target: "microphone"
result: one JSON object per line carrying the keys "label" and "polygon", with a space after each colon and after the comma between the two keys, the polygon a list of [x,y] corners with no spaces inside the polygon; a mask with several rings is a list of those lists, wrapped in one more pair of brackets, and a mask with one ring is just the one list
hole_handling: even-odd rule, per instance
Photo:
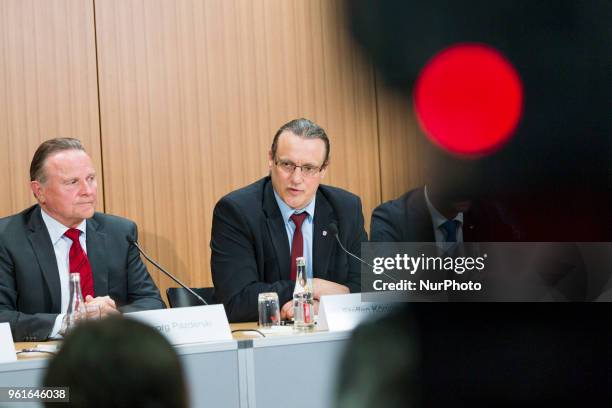
{"label": "microphone", "polygon": [[[366,262],[366,261],[355,255],[346,249],[342,244],[338,236],[338,227],[336,223],[337,222],[331,222],[328,226],[328,231],[335,236],[336,239],[338,243],[344,252],[358,260],[362,263],[374,269],[374,266]],[[383,276],[384,275],[391,279],[395,281],[397,281],[397,279],[383,272]]]}
{"label": "microphone", "polygon": [[342,244],[338,236],[339,231],[336,222],[331,222],[328,226],[328,230],[336,239],[338,243],[344,252],[345,252],[349,255],[358,260],[362,263],[371,267],[372,268],[374,268],[374,266],[366,262],[366,261],[355,255],[346,249]]}
{"label": "microphone", "polygon": [[129,243],[135,247],[136,247],[140,254],[141,254],[152,264],[158,269],[175,282],[180,286],[186,290],[196,298],[204,305],[208,305],[208,303],[200,296],[190,288],[169,272],[167,271],[145,253],[143,249],[139,246],[138,242],[128,235],[126,238]]}

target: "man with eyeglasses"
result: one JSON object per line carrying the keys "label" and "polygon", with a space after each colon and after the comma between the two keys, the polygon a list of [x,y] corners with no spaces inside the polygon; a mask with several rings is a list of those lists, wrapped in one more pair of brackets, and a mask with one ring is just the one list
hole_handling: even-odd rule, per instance
{"label": "man with eyeglasses", "polygon": [[325,175],[329,162],[329,139],[321,127],[306,119],[295,119],[282,126],[275,134],[269,155],[270,175],[250,185],[226,195],[216,205],[214,210],[211,243],[211,267],[216,296],[224,304],[230,322],[256,321],[258,317],[258,294],[264,292],[277,292],[281,308],[281,318],[289,319],[293,316],[292,297],[295,281],[295,258],[305,256],[308,277],[312,278],[316,310],[320,296],[360,291],[360,264],[339,248],[330,226],[335,223],[340,241],[349,251],[359,254],[361,242],[367,241],[360,198],[346,191],[320,184]]}

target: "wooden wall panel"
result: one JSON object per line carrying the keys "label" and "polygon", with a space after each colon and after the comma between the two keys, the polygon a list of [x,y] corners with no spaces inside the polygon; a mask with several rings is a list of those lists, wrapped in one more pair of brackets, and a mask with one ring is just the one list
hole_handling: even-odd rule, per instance
{"label": "wooden wall panel", "polygon": [[420,131],[412,109],[412,103],[408,97],[387,89],[383,84],[381,79],[377,77],[376,85],[378,106],[377,113],[379,129],[379,137],[382,201],[394,199],[410,189],[424,185],[427,158],[430,150],[429,143]]}
{"label": "wooden wall panel", "polygon": [[[102,147],[104,159],[105,203],[108,212],[132,218],[139,224],[142,244],[152,255],[192,286],[211,286],[209,241],[213,206],[220,197],[267,174],[267,152],[276,129],[292,118],[303,116],[313,119],[327,129],[332,145],[332,162],[326,183],[349,189],[363,198],[366,219],[381,199],[374,76],[371,68],[358,57],[338,20],[341,9],[340,2],[325,0],[225,0],[189,1],[95,0],[98,54]],[[149,269],[162,290],[173,283]]]}
{"label": "wooden wall panel", "polygon": [[[100,149],[93,6],[91,1],[71,0],[1,0],[0,5],[0,147],[0,189],[3,193],[0,203],[0,216],[5,216],[19,211],[35,202],[29,187],[29,165],[35,149],[43,140],[60,136],[76,137],[83,141],[96,165],[98,173],[102,173]],[[103,186],[100,182],[98,209],[103,210]]]}

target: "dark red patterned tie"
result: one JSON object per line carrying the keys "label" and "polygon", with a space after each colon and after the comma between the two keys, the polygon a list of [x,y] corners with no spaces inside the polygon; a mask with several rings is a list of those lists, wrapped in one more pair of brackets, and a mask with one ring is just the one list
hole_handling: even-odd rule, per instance
{"label": "dark red patterned tie", "polygon": [[79,240],[80,230],[71,228],[65,232],[65,236],[66,236],[73,241],[69,253],[69,273],[80,273],[80,282],[83,299],[90,295],[94,298],[94,288],[92,272],[88,258],[81,245]]}
{"label": "dark red patterned tie", "polygon": [[290,218],[295,225],[295,230],[293,235],[291,255],[291,280],[296,280],[297,270],[296,259],[303,256],[303,237],[301,229],[302,224],[305,219],[307,215],[307,212],[303,212],[299,214],[293,214]]}

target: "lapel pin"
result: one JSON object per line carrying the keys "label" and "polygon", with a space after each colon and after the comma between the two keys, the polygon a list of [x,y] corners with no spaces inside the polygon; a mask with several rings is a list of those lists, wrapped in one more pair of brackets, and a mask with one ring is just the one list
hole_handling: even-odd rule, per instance
{"label": "lapel pin", "polygon": [[321,232],[323,233],[322,234],[323,236],[327,236],[327,231],[325,230]]}

